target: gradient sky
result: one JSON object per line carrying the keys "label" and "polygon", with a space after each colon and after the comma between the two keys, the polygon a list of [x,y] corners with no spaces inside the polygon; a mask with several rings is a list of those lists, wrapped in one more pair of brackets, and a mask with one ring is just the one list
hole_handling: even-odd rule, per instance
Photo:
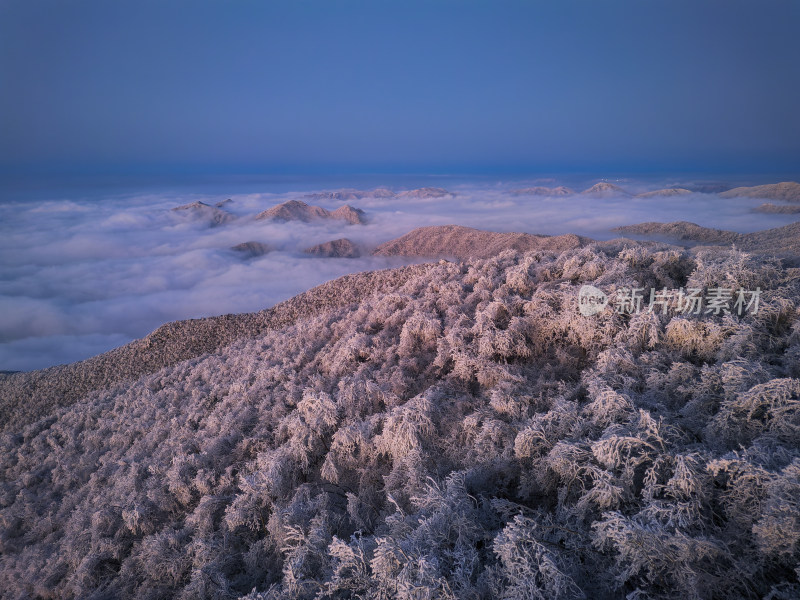
{"label": "gradient sky", "polygon": [[800,157],[800,1],[607,0],[366,2],[294,1],[2,0],[0,7],[0,170],[9,173],[152,171],[280,172],[285,171],[565,170],[603,168],[625,169],[796,170]]}

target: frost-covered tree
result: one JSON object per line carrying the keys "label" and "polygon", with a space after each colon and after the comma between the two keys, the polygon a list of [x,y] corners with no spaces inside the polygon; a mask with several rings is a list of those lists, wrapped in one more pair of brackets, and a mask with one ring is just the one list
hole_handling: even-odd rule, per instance
{"label": "frost-covered tree", "polygon": [[[466,598],[792,598],[800,596],[800,382],[800,277],[779,263],[720,248],[693,253],[659,245],[642,247],[623,240],[560,253],[508,251],[486,260],[431,265],[396,276],[386,271],[375,294],[355,293],[348,277],[316,294],[315,306],[292,304],[292,318],[231,339],[224,347],[133,380],[95,389],[31,417],[23,410],[0,438],[0,596],[4,598]],[[586,317],[578,311],[578,290],[584,282],[612,293],[623,287],[688,288],[761,287],[763,309],[754,314],[617,313],[611,308]]]}

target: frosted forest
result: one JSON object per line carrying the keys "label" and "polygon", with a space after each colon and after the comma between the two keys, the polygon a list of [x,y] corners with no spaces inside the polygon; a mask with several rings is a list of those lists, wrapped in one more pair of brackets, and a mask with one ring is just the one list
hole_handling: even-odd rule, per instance
{"label": "frosted forest", "polygon": [[0,600],[800,600],[800,0],[522,1],[0,0]]}
{"label": "frosted forest", "polygon": [[[434,263],[381,272],[384,284],[364,290],[358,303],[346,299],[367,280],[344,277],[325,288],[345,300],[329,303],[317,299],[285,321],[152,372],[34,406],[4,424],[0,446],[0,596],[5,598],[366,599],[758,598],[784,600],[800,597],[800,279],[797,269],[731,248],[685,249],[658,244],[645,247],[622,240],[557,252],[509,250],[489,259]],[[586,283],[610,293],[623,287],[762,289],[758,312],[689,315],[655,310],[626,314],[607,309],[587,317],[578,310],[578,289]]]}

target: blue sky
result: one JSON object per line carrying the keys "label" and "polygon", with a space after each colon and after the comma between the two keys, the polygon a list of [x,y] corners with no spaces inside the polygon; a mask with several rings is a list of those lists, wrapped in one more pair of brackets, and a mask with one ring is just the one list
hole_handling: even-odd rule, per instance
{"label": "blue sky", "polygon": [[61,0],[5,0],[0,3],[0,171],[8,173],[209,172],[337,172],[552,171],[584,169],[649,170],[787,171],[800,164],[800,3],[789,1],[534,1],[320,2]]}

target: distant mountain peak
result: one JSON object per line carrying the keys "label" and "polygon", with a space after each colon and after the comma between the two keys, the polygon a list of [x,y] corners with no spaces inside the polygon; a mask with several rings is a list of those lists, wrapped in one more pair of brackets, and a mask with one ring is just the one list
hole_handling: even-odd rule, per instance
{"label": "distant mountain peak", "polygon": [[800,202],[800,183],[790,181],[749,187],[737,187],[721,193],[719,195],[726,198],[739,197],[748,197],[781,200],[789,202]]}
{"label": "distant mountain peak", "polygon": [[535,186],[533,187],[511,190],[511,193],[515,195],[525,195],[548,196],[564,196],[574,194],[573,190],[564,186],[551,187],[539,186]]}
{"label": "distant mountain peak", "polygon": [[320,200],[332,200],[337,201],[360,200],[366,198],[390,198],[395,197],[395,193],[388,189],[384,188],[378,188],[371,190],[360,190],[352,188],[346,188],[338,190],[325,191],[306,194],[305,198]]}
{"label": "distant mountain peak", "polygon": [[343,220],[353,224],[363,224],[365,220],[365,212],[359,209],[345,205],[333,211],[317,206],[310,205],[300,200],[288,200],[262,212],[256,216],[256,220],[265,220],[269,219],[281,221],[295,221],[308,222],[319,219],[332,219]]}
{"label": "distant mountain peak", "polygon": [[580,193],[584,194],[607,195],[630,195],[629,192],[618,186],[608,182],[603,181],[598,183]]}
{"label": "distant mountain peak", "polygon": [[336,258],[355,258],[361,255],[357,246],[350,240],[346,238],[342,238],[333,240],[307,248],[303,251],[314,256]]}
{"label": "distant mountain peak", "polygon": [[688,194],[693,193],[689,190],[684,188],[666,188],[637,194],[637,197],[642,198],[665,197],[670,197]]}
{"label": "distant mountain peak", "polygon": [[275,249],[268,245],[260,242],[252,241],[244,242],[231,247],[232,250],[240,254],[246,258],[254,258],[268,253]]}
{"label": "distant mountain peak", "polygon": [[189,216],[192,220],[206,221],[213,227],[235,220],[236,216],[218,206],[212,206],[201,201],[195,201],[190,203],[173,208],[172,211],[180,214]]}
{"label": "distant mountain peak", "polygon": [[362,224],[366,222],[365,213],[362,209],[355,208],[349,205],[345,205],[338,208],[330,213],[331,218],[340,219],[345,220],[352,224]]}
{"label": "distant mountain peak", "polygon": [[481,230],[457,225],[442,225],[417,228],[400,237],[382,244],[373,251],[373,255],[395,256],[454,257],[460,259],[489,257],[510,249],[522,252],[533,250],[558,251],[579,247],[592,240],[572,234],[556,236],[537,235],[517,232],[497,232]]}
{"label": "distant mountain peak", "polygon": [[428,187],[423,187],[417,189],[409,190],[401,192],[397,195],[401,197],[406,197],[424,199],[441,198],[455,195],[444,188]]}
{"label": "distant mountain peak", "polygon": [[415,189],[397,192],[394,192],[386,188],[378,188],[371,190],[360,190],[352,188],[346,188],[338,190],[326,191],[311,193],[303,197],[316,200],[325,200],[342,201],[359,200],[367,198],[389,199],[401,197],[422,199],[429,198],[441,198],[455,195],[455,194],[443,188],[431,187],[424,187]]}

